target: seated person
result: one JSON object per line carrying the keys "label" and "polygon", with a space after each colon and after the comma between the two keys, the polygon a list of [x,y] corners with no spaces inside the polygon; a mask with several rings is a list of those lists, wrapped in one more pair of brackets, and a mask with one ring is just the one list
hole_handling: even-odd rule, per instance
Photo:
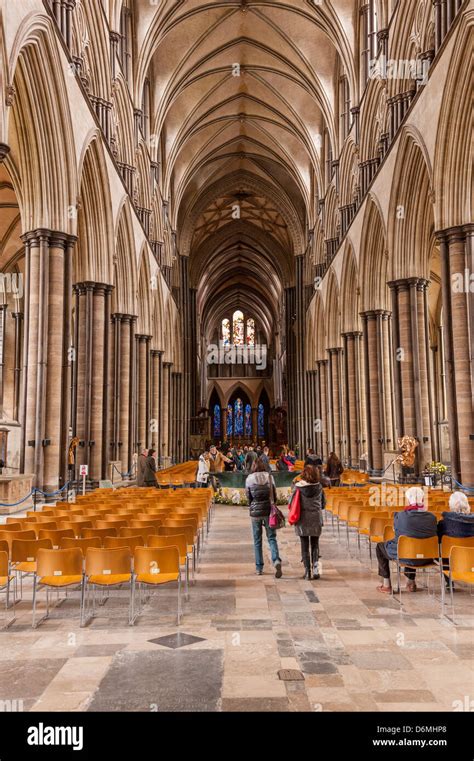
{"label": "seated person", "polygon": [[[443,517],[438,524],[438,535],[441,542],[442,536],[447,536],[455,538],[465,538],[474,537],[474,514],[470,514],[470,506],[466,495],[461,492],[457,491],[450,495],[449,504],[450,511],[442,513]],[[449,570],[449,558],[443,558],[443,569]],[[446,584],[449,587],[449,579],[445,576]]]}
{"label": "seated person", "polygon": [[[392,590],[390,578],[389,560],[396,560],[398,540],[401,535],[419,539],[429,538],[437,535],[437,523],[436,516],[432,513],[427,512],[423,489],[419,487],[412,487],[405,492],[408,504],[403,512],[395,512],[393,517],[395,538],[386,542],[377,543],[376,553],[379,567],[379,574],[382,578],[382,585],[377,587],[378,591],[390,594]],[[417,572],[413,568],[405,569],[404,573],[408,580],[406,588],[408,592],[416,592],[415,577]],[[423,565],[430,562],[416,559],[401,559],[412,565]]]}
{"label": "seated person", "polygon": [[474,536],[474,514],[470,514],[470,506],[466,495],[461,492],[457,491],[450,495],[449,504],[450,512],[442,512],[443,519],[438,522],[438,535],[441,541],[443,535],[458,538],[466,538]]}

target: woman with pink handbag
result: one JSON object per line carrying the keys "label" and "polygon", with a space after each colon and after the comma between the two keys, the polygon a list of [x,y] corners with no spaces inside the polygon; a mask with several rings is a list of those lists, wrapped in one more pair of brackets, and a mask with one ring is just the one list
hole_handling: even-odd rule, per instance
{"label": "woman with pink handbag", "polygon": [[320,579],[319,558],[319,538],[321,534],[323,522],[322,514],[325,504],[325,496],[321,481],[320,469],[312,465],[307,465],[304,469],[295,483],[289,505],[290,510],[289,523],[295,526],[295,534],[300,537],[302,559],[305,569],[304,580]]}

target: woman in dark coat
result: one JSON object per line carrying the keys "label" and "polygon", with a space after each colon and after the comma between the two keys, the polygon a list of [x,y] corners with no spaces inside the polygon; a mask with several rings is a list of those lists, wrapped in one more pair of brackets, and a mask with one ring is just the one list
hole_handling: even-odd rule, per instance
{"label": "woman in dark coat", "polygon": [[143,480],[146,487],[154,486],[154,487],[158,488],[156,477],[156,462],[155,460],[156,450],[148,449],[148,455],[145,460]]}
{"label": "woman in dark coat", "polygon": [[344,470],[343,466],[340,460],[337,455],[333,452],[331,452],[328,458],[326,467],[325,474],[330,480],[332,486],[338,487],[340,484],[340,478]]}
{"label": "woman in dark coat", "polygon": [[326,502],[319,469],[312,465],[307,465],[295,483],[294,490],[299,489],[300,497],[300,519],[295,525],[295,532],[300,538],[302,558],[305,568],[305,574],[304,578],[308,580],[312,578],[320,579],[319,564],[319,538],[321,534],[323,522],[322,513]]}

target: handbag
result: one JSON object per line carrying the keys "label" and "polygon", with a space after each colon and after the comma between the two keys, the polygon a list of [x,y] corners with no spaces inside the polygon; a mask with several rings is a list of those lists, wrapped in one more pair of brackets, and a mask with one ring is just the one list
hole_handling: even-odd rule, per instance
{"label": "handbag", "polygon": [[289,524],[292,525],[296,524],[300,519],[301,512],[300,495],[300,489],[296,488],[289,505]]}
{"label": "handbag", "polygon": [[285,518],[283,514],[279,508],[275,504],[271,504],[271,510],[269,520],[269,524],[270,528],[277,529],[284,528],[286,523]]}

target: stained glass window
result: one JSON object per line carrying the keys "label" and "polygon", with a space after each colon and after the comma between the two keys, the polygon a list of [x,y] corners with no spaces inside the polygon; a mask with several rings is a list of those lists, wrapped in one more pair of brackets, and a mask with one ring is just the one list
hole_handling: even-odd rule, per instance
{"label": "stained glass window", "polygon": [[252,413],[251,406],[252,405],[248,404],[245,407],[245,436],[247,437],[251,437],[252,435]]}
{"label": "stained glass window", "polygon": [[220,405],[216,404],[214,407],[213,420],[213,434],[215,438],[220,438],[221,432],[221,410]]}
{"label": "stained glass window", "polygon": [[264,406],[261,402],[258,406],[258,412],[257,416],[258,422],[258,438],[265,438],[265,415]]}
{"label": "stained glass window", "polygon": [[229,404],[227,408],[227,438],[231,438],[233,434],[233,408],[231,404]]}
{"label": "stained glass window", "polygon": [[250,318],[247,321],[247,344],[253,346],[255,343],[255,323],[254,319]]}
{"label": "stained glass window", "polygon": [[234,403],[235,418],[234,423],[234,436],[242,436],[244,432],[243,406],[242,399],[238,398]]}
{"label": "stained glass window", "polygon": [[233,345],[244,345],[244,317],[243,313],[238,309],[233,315]]}
{"label": "stained glass window", "polygon": [[222,322],[222,340],[225,346],[230,344],[231,337],[230,326],[230,320],[226,318]]}

